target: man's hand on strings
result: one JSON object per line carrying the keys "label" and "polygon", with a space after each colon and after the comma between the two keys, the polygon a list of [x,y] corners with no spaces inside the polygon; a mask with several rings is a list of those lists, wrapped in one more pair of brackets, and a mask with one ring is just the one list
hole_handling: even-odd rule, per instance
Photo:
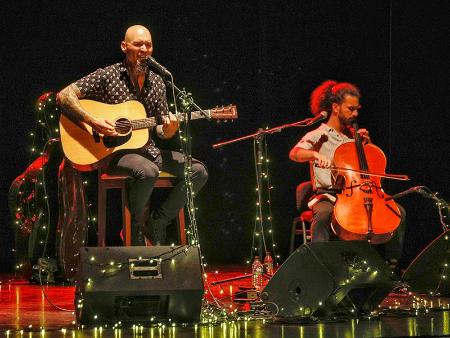
{"label": "man's hand on strings", "polygon": [[359,129],[358,128],[358,133],[362,139],[363,143],[363,144],[367,144],[371,143],[371,141],[368,130],[363,128]]}
{"label": "man's hand on strings", "polygon": [[162,116],[162,120],[163,124],[162,128],[163,132],[163,137],[165,138],[169,138],[173,137],[179,128],[179,122],[175,115],[169,112],[169,116]]}

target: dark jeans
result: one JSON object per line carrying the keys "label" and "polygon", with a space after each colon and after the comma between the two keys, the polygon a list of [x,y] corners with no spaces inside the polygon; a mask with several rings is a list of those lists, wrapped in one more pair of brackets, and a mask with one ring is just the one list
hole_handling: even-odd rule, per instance
{"label": "dark jeans", "polygon": [[[154,220],[161,224],[167,224],[176,217],[179,211],[185,204],[187,200],[187,193],[184,175],[184,159],[182,154],[178,152],[165,150],[161,150],[161,154],[155,160],[145,153],[133,152],[129,151],[119,155],[110,162],[108,172],[115,174],[127,175],[130,176],[129,183],[129,200],[131,217],[132,235],[132,241],[133,245],[142,244],[138,242],[138,232],[145,223],[148,207],[150,197],[155,183],[158,178],[160,170],[171,174],[176,177],[176,183],[159,209],[155,210],[152,215]],[[206,167],[200,162],[194,159],[192,161],[192,180],[194,192],[198,192],[203,187],[207,180],[208,174]]]}
{"label": "dark jeans", "polygon": [[[332,219],[333,208],[334,206],[331,201],[324,199],[313,206],[313,220],[311,226],[311,242],[319,242],[328,241],[330,238],[330,227]],[[399,208],[401,216],[400,224],[396,231],[394,237],[384,244],[380,245],[379,251],[384,251],[384,257],[386,260],[393,259],[399,260],[402,253],[405,230],[405,221],[406,213],[403,207],[397,204]]]}

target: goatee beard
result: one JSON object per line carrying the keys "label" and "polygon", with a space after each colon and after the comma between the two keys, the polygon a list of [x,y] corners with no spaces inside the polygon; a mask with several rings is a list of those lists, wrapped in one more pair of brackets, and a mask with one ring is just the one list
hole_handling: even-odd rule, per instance
{"label": "goatee beard", "polygon": [[148,69],[148,65],[144,62],[142,62],[138,61],[134,70],[135,75],[141,75],[146,74],[146,73]]}
{"label": "goatee beard", "polygon": [[347,126],[351,125],[350,120],[343,117],[342,116],[338,116],[339,120],[341,124],[342,125]]}

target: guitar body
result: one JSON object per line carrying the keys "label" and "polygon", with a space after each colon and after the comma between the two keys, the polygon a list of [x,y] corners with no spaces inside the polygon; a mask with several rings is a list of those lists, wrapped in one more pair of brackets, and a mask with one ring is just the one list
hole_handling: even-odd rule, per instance
{"label": "guitar body", "polygon": [[[149,141],[149,128],[156,127],[156,121],[155,117],[146,117],[146,112],[144,107],[140,102],[132,100],[117,104],[107,104],[91,100],[84,99],[79,102],[84,109],[97,118],[106,118],[115,123],[115,129],[120,136],[103,136],[93,132],[92,128],[88,125],[82,122],[74,122],[62,113],[60,116],[60,134],[63,151],[66,157],[76,169],[83,171],[96,170],[99,166],[101,161],[110,155],[120,150],[131,149],[137,149],[142,147]],[[190,119],[199,119],[205,117],[219,121],[224,120],[233,120],[237,118],[237,108],[233,104],[226,107],[215,108],[204,111],[195,111],[190,113]],[[186,115],[180,114],[175,116],[179,121],[183,121]]]}
{"label": "guitar body", "polygon": [[[149,138],[149,133],[148,129],[136,129],[123,136],[112,137],[94,136],[90,126],[82,122],[78,124],[71,120],[63,114],[60,115],[60,133],[63,152],[68,159],[78,170],[87,171],[96,169],[101,161],[110,155],[122,149],[137,149],[143,147],[147,142]],[[121,118],[125,118],[130,120],[145,119],[146,115],[144,106],[139,101],[129,101],[117,104],[107,104],[91,100],[79,100],[82,107],[96,117],[103,117],[115,122]]]}

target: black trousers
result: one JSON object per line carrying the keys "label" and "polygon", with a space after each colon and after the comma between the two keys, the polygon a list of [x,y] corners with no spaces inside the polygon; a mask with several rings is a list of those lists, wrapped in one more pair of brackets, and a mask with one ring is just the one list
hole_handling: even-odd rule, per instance
{"label": "black trousers", "polygon": [[[328,241],[330,238],[330,228],[334,204],[330,201],[326,199],[322,199],[312,207],[313,213],[313,220],[311,226],[311,241],[314,242]],[[383,254],[386,260],[393,259],[399,260],[402,253],[404,241],[406,212],[402,206],[398,205],[400,211],[401,219],[400,224],[393,238],[384,244],[378,246],[378,250]]]}
{"label": "black trousers", "polygon": [[[140,228],[145,224],[149,200],[155,183],[158,178],[160,170],[171,174],[176,177],[176,184],[158,210],[155,210],[152,216],[154,220],[161,224],[168,224],[176,217],[179,211],[185,204],[187,200],[187,191],[184,176],[184,159],[182,154],[174,151],[162,150],[160,155],[154,159],[149,154],[138,151],[128,151],[117,156],[110,162],[107,170],[109,173],[129,176],[129,201],[131,217],[132,237],[132,243],[137,243],[137,235]],[[198,192],[205,184],[208,177],[208,173],[206,167],[199,160],[192,159],[192,175],[193,191]]]}

